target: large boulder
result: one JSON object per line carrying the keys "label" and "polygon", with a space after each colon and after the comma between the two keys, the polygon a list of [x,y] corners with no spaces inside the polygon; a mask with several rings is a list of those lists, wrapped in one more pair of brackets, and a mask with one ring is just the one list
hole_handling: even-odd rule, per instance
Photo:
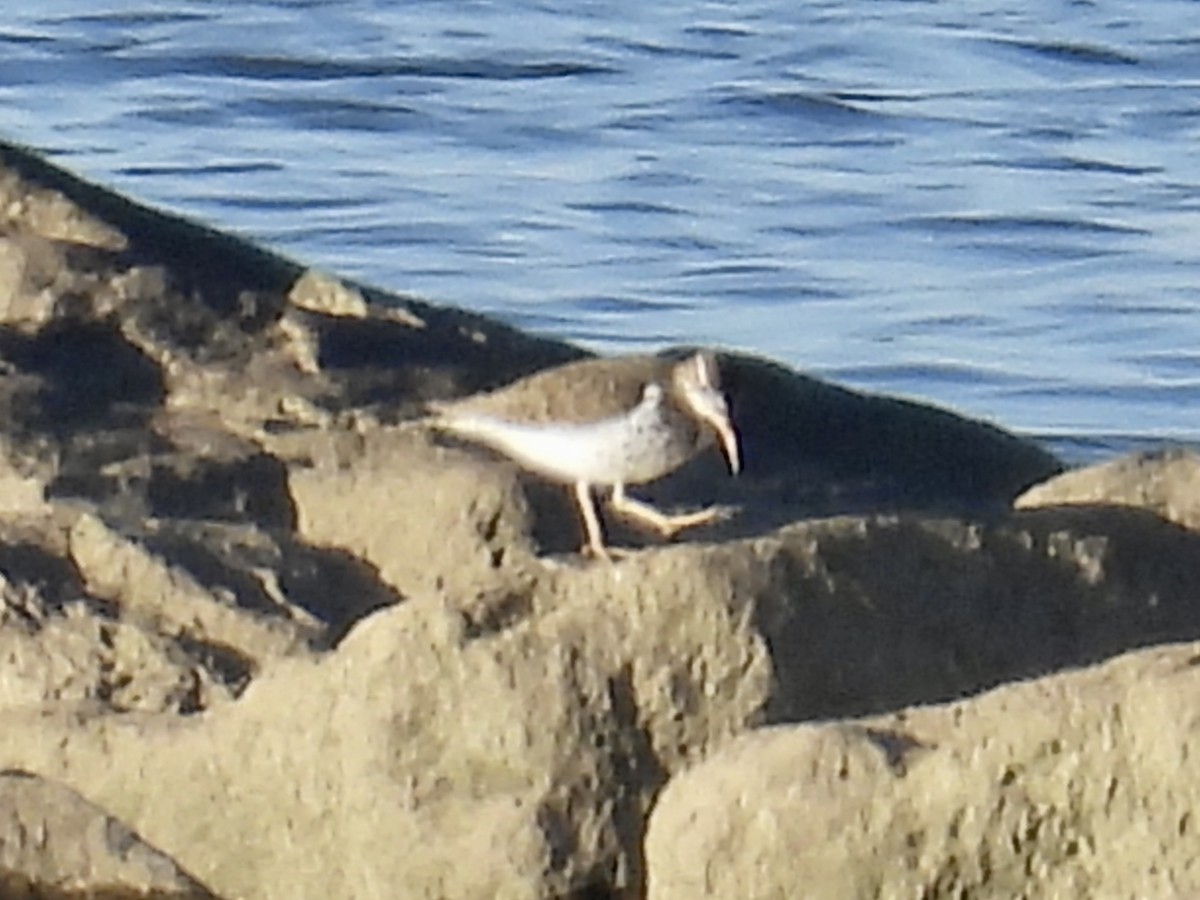
{"label": "large boulder", "polygon": [[1192,705],[1200,684],[1196,643],[1129,654],[1102,666],[1006,686],[975,699],[852,722],[784,726],[752,732],[731,742],[666,785],[650,818],[645,847],[649,900],[745,897],[805,897],[811,900],[995,898],[1191,897],[1200,894],[1195,858],[1194,812],[1200,802],[1200,754],[1194,751],[1200,735]]}

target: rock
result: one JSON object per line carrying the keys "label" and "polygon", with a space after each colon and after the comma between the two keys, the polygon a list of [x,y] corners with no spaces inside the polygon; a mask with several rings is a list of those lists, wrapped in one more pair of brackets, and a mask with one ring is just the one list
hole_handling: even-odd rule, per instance
{"label": "rock", "polygon": [[1183,448],[1174,448],[1161,451],[1142,453],[1064,473],[1032,487],[1013,501],[1016,509],[1025,509],[1063,505],[1119,506],[1145,509],[1189,529],[1200,530],[1200,454]]}
{"label": "rock", "polygon": [[[707,759],[754,724],[787,723],[925,704],[1117,653],[1126,647],[1200,634],[1191,556],[1200,538],[1135,511],[1117,511],[1104,537],[1064,518],[1041,515],[988,527],[946,520],[848,518],[793,526],[773,536],[716,547],[683,545],[642,552],[615,566],[540,565],[520,570],[528,580],[476,594],[428,592],[362,620],[329,653],[278,659],[254,677],[239,698],[180,724],[153,718],[55,716],[19,710],[0,718],[0,763],[39,771],[73,784],[97,785],[92,795],[225,895],[263,897],[373,896],[402,883],[410,897],[535,897],[632,887],[655,873],[641,864],[642,824],[658,793],[678,773]],[[159,784],[187,785],[162,804]],[[239,836],[235,844],[202,839],[222,830]]]}
{"label": "rock", "polygon": [[[69,514],[0,520],[0,658],[4,665],[0,688],[0,709],[36,709],[47,705],[74,707],[101,705],[116,710],[192,712],[229,697],[244,684],[251,663],[217,646],[208,647],[199,635],[186,639],[188,623],[181,622],[183,634],[163,624],[164,613],[175,603],[186,605],[176,585],[139,580],[153,566],[125,558],[123,574],[142,592],[152,591],[154,609],[141,615],[120,591],[88,590],[88,572],[75,564],[67,535]],[[203,603],[193,602],[192,610],[204,614]],[[85,542],[76,542],[76,552]]]}
{"label": "rock", "polygon": [[[746,612],[722,598],[691,594],[704,580],[694,548],[679,547],[638,559],[643,571],[594,571],[614,597],[598,608],[590,603],[601,584],[569,597],[530,584],[525,595],[481,597],[464,609],[431,596],[372,614],[321,660],[295,657],[259,674],[239,699],[181,723],[155,718],[57,716],[20,710],[0,717],[0,760],[25,763],[73,784],[95,785],[92,794],[226,895],[265,897],[391,896],[400,884],[406,897],[545,897],[638,882],[642,818],[663,776],[662,757],[678,758],[738,732],[761,704],[771,675],[762,644],[749,629]],[[639,585],[654,575],[678,584],[672,595],[645,594]],[[164,803],[161,785],[177,786]]]}
{"label": "rock", "polygon": [[855,722],[778,727],[744,734],[666,785],[650,818],[646,841],[649,900],[714,897],[929,898],[1185,897],[1200,893],[1200,879],[1194,867],[1193,811],[1200,800],[1200,773],[1192,747],[1200,738],[1190,700],[1200,688],[1197,643],[1133,653],[1094,668],[1006,686],[974,699]]}
{"label": "rock", "polygon": [[733,597],[754,598],[753,626],[768,641],[778,686],[763,711],[770,722],[853,716],[958,697],[1013,680],[1098,661],[1127,649],[1163,641],[1200,639],[1200,614],[1193,599],[1200,573],[1192,563],[1200,549],[1199,538],[1145,513],[1116,509],[1106,516],[1069,511],[1045,511],[988,524],[919,517],[854,517],[789,526],[774,539],[757,540],[748,559],[732,547],[709,564],[726,572]]}
{"label": "rock", "polygon": [[[575,553],[581,536],[570,496],[489,453],[435,436],[420,419],[426,401],[495,386],[583,351],[529,336],[474,315],[346,282],[88,185],[16,147],[0,146],[0,514],[0,763],[79,789],[225,895],[251,898],[636,896],[655,875],[642,851],[646,817],[662,789],[754,727],[889,713],[1097,662],[1137,647],[1198,638],[1196,535],[1137,508],[1010,510],[1014,496],[1062,469],[1049,453],[998,428],[914,403],[852,392],[739,353],[722,357],[745,454],[745,476],[731,480],[711,453],[643,493],[666,506],[725,502],[741,508],[738,517],[665,547],[618,526],[610,533],[631,552],[614,566],[584,564]],[[885,859],[861,877],[891,879]]]}
{"label": "rock", "polygon": [[775,363],[738,354],[723,358],[723,373],[731,398],[732,415],[740,431],[753,507],[783,507],[784,513],[774,524],[795,520],[797,506],[810,516],[904,508],[954,510],[977,514],[982,510],[1000,511],[1023,489],[1060,471],[1062,465],[1045,450],[987,423],[970,420],[941,409],[901,399],[865,394],[792,372]]}
{"label": "rock", "polygon": [[171,858],[144,841],[137,833],[69,788],[24,772],[0,771],[0,896],[7,898],[65,898],[74,897],[153,897],[174,900],[216,900],[216,896],[177,865]]}
{"label": "rock", "polygon": [[[499,570],[509,571],[530,565],[534,557],[532,512],[518,476],[512,468],[489,465],[470,454],[435,445],[429,431],[418,427],[373,428],[348,444],[336,436],[306,439],[306,446],[315,449],[307,466],[293,466],[290,475],[291,495],[297,508],[299,536],[318,546],[337,547],[374,566],[383,580],[400,595],[438,591],[464,596],[503,580]],[[571,533],[575,524],[562,516],[560,532]]]}

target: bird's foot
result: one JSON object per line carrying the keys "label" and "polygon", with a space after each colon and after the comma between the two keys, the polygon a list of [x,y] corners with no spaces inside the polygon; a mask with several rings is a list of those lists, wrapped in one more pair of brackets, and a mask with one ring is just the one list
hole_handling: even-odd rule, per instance
{"label": "bird's foot", "polygon": [[692,528],[714,524],[731,518],[737,511],[737,507],[727,506],[714,506],[688,513],[674,514],[664,513],[649,504],[630,497],[620,489],[615,489],[611,499],[613,511],[656,532],[666,539],[671,539],[682,531]]}
{"label": "bird's foot", "polygon": [[631,551],[625,549],[598,545],[585,544],[580,551],[581,555],[590,560],[605,563],[612,563],[627,558],[631,555]]}
{"label": "bird's foot", "polygon": [[656,530],[665,538],[670,539],[676,536],[681,532],[692,528],[711,525],[726,521],[736,515],[738,508],[731,506],[714,506],[688,513],[670,515],[664,514],[657,525]]}

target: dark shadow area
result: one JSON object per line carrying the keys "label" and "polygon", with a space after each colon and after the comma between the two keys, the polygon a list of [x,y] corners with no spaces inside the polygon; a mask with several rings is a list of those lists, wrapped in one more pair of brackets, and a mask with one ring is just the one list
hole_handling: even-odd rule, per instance
{"label": "dark shadow area", "polygon": [[[149,517],[159,518],[210,519],[218,522],[256,524],[265,528],[295,529],[297,514],[288,489],[286,467],[275,457],[258,452],[228,459],[169,452],[153,452],[150,448],[126,443],[114,459],[105,459],[95,452],[77,452],[64,459],[61,472],[47,488],[47,497],[82,497],[98,503],[108,516],[128,523]],[[129,435],[131,441],[140,438],[155,440],[154,434]]]}
{"label": "dark shadow area", "polygon": [[[668,780],[670,774],[662,764],[640,709],[632,666],[626,665],[609,683],[609,696],[616,727],[612,733],[623,739],[620,745],[613,747],[613,764],[612,783],[624,786],[628,791],[623,804],[614,810],[615,823],[622,840],[629,871],[614,873],[617,877],[609,879],[604,887],[597,885],[592,892],[581,896],[619,898],[644,897],[647,884],[647,874],[644,851],[645,828],[649,812],[659,792]],[[623,883],[630,886],[618,892],[610,886],[615,883]]]}
{"label": "dark shadow area", "polygon": [[747,481],[763,478],[776,496],[785,501],[790,484],[807,493],[813,480],[848,486],[855,507],[874,494],[878,508],[985,507],[1008,503],[1026,488],[1063,470],[1060,461],[1034,444],[995,427],[941,409],[901,399],[864,394],[802,375],[766,360],[739,355],[722,357],[722,376],[729,396],[732,417],[741,436]]}
{"label": "dark shadow area", "polygon": [[[342,550],[312,547],[296,540],[292,534],[277,529],[269,532],[254,527],[203,520],[170,519],[160,521],[153,530],[138,531],[130,536],[169,564],[179,568],[216,596],[230,597],[236,607],[265,617],[293,617],[286,604],[295,604],[324,625],[309,641],[316,650],[334,647],[356,622],[374,610],[400,603],[403,598],[384,584],[373,567]],[[270,572],[277,578],[277,585],[265,580],[261,574]]]}
{"label": "dark shadow area", "polygon": [[128,536],[171,565],[178,567],[215,596],[229,598],[234,607],[267,617],[288,615],[279,598],[270,593],[258,572],[275,570],[281,562],[282,549],[272,540],[254,529],[197,520],[193,521],[175,519],[158,523],[155,527]]}
{"label": "dark shadow area", "polygon": [[[533,514],[532,535],[540,553],[544,555],[574,554],[579,552],[584,542],[584,527],[571,488],[522,472],[520,478],[526,499]],[[600,504],[605,530],[613,544],[619,545],[627,542],[631,536],[613,528],[613,523],[603,513],[603,504]]]}
{"label": "dark shadow area", "polygon": [[126,341],[114,324],[65,319],[49,323],[32,338],[10,329],[0,329],[0,359],[21,373],[40,378],[40,388],[23,403],[13,405],[14,424],[23,429],[64,437],[82,429],[122,427],[143,421],[165,396],[165,385],[158,365]]}
{"label": "dark shadow area", "polygon": [[[598,857],[587,871],[571,871],[574,880],[583,883],[565,896],[576,898],[634,898],[644,896],[646,875],[642,845],[646,819],[653,796],[666,783],[669,773],[663,768],[639,709],[632,666],[624,666],[608,683],[608,703],[602,721],[591,721],[586,729],[595,733],[593,746],[596,752],[597,782],[621,786],[613,797],[584,789],[575,796],[551,796],[539,804],[535,818],[549,852],[548,870],[557,873],[571,869],[581,838],[576,829],[579,818],[575,808],[583,804],[594,804],[593,815],[604,831],[610,829],[617,845],[611,848],[616,852]],[[625,889],[614,888],[615,884],[629,884]]]}
{"label": "dark shadow area", "polygon": [[[249,685],[257,669],[256,661],[236,649],[214,641],[202,640],[186,632],[181,632],[171,637],[188,658],[206,671],[214,682],[227,688],[234,697],[240,696]],[[205,710],[197,696],[191,704],[181,704],[179,711],[181,715],[191,715]]]}
{"label": "dark shadow area", "polygon": [[139,888],[101,885],[70,888],[57,885],[51,885],[10,870],[0,869],[0,900],[221,900],[218,896],[198,885],[194,888],[178,891],[144,890]]}
{"label": "dark shadow area", "polygon": [[643,889],[618,889],[610,883],[595,883],[580,887],[563,896],[562,900],[640,900],[644,896]]}
{"label": "dark shadow area", "polygon": [[[61,613],[65,604],[79,600],[88,601],[85,587],[75,566],[71,561],[35,544],[5,536],[0,542],[0,574],[9,585],[16,588],[26,587],[40,601],[36,616]],[[92,601],[98,611],[107,614],[111,612],[107,605]]]}
{"label": "dark shadow area", "polygon": [[288,598],[324,623],[327,628],[311,642],[314,649],[326,650],[335,648],[359,620],[380,609],[401,603],[405,599],[382,581],[375,567],[346,551],[334,548],[321,548],[290,542],[285,544],[285,555],[279,575],[281,586]]}
{"label": "dark shadow area", "polygon": [[230,460],[182,455],[173,458],[151,459],[150,475],[144,487],[149,513],[158,518],[176,517],[213,519],[221,521],[254,523],[266,528],[295,529],[297,516],[288,485],[286,466],[279,459],[264,453],[256,453]]}

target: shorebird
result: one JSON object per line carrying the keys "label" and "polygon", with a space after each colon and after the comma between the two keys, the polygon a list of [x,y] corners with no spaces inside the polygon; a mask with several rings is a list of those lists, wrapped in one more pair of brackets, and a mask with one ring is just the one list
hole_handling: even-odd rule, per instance
{"label": "shorebird", "polygon": [[432,405],[435,427],[494,448],[530,471],[572,487],[587,537],[582,551],[600,559],[609,559],[593,493],[596,488],[610,488],[609,501],[614,513],[648,527],[668,538],[685,529],[710,523],[722,517],[723,511],[715,506],[685,514],[667,514],[626,494],[626,485],[647,483],[674,471],[718,439],[732,473],[740,471],[739,445],[721,386],[715,353],[701,350],[682,360],[655,356],[634,356],[588,359],[545,370],[488,393]]}

